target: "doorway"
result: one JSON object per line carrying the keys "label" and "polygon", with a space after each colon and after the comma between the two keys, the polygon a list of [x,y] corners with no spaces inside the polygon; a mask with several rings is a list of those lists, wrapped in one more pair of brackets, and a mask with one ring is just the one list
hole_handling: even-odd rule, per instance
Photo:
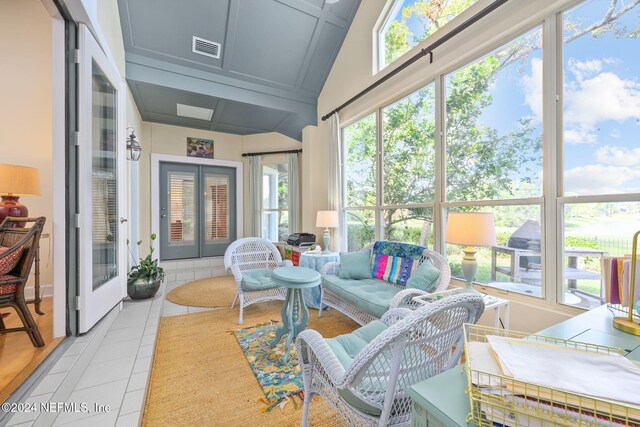
{"label": "doorway", "polygon": [[242,163],[222,160],[185,159],[176,156],[152,155],[152,194],[158,194],[158,198],[153,197],[152,209],[156,212],[152,215],[152,230],[157,231],[160,259],[164,261],[223,256],[226,249],[233,241],[242,236]]}
{"label": "doorway", "polygon": [[[65,20],[53,1],[27,0],[18,2],[0,2],[0,51],[4,57],[13,59],[5,62],[0,70],[2,97],[0,101],[0,140],[8,142],[0,145],[0,158],[3,164],[28,167],[37,171],[39,190],[30,195],[20,196],[20,202],[27,207],[29,217],[45,217],[46,221],[39,241],[38,260],[34,262],[23,292],[30,313],[44,342],[42,347],[35,347],[26,332],[22,331],[0,333],[0,401],[5,402],[52,352],[66,336],[65,299],[66,291],[65,238],[66,232],[65,167],[54,167],[65,163]],[[24,325],[20,315],[13,307],[3,307],[0,311],[6,329],[20,328]],[[1,425],[6,414],[0,414]],[[26,228],[32,227],[33,223],[28,222]]]}

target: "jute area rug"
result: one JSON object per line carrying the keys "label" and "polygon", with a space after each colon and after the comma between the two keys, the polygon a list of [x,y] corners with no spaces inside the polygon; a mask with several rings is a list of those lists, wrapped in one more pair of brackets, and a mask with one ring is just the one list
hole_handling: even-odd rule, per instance
{"label": "jute area rug", "polygon": [[[245,321],[243,325],[237,325],[238,314],[237,309],[222,308],[206,312],[162,318],[160,324],[143,417],[143,426],[229,426],[272,427],[299,426],[302,415],[302,406],[293,400],[282,408],[277,407],[268,412],[264,412],[265,404],[260,401],[264,394],[233,333],[239,329],[271,321],[280,321],[280,300],[252,305],[245,309]],[[335,310],[326,311],[320,320],[317,316],[317,311],[312,309],[310,313],[310,328],[318,330],[324,337],[331,337],[353,331],[359,325]],[[322,427],[344,426],[342,419],[323,399],[316,397],[311,404],[310,425]]]}
{"label": "jute area rug", "polygon": [[168,293],[166,299],[171,302],[180,305],[196,307],[205,307],[209,308],[224,307],[230,307],[236,294],[237,288],[233,276],[222,276],[197,280],[186,283],[174,289]]}

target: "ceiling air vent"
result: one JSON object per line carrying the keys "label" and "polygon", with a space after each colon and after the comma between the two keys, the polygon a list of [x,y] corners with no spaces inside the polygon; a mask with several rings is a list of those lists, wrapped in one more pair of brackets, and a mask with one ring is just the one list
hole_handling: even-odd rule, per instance
{"label": "ceiling air vent", "polygon": [[221,44],[194,36],[193,35],[192,50],[193,52],[199,54],[211,57],[218,59],[220,58]]}

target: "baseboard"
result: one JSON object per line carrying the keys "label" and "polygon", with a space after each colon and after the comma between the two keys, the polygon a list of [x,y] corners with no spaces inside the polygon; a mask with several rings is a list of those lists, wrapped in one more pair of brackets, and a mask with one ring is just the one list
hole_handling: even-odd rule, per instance
{"label": "baseboard", "polygon": [[[40,296],[43,297],[52,297],[53,295],[53,286],[52,284],[48,284],[46,285],[41,285],[40,288]],[[35,298],[35,288],[32,286],[27,286],[29,287],[25,287],[24,293],[25,295],[25,299],[31,299]]]}

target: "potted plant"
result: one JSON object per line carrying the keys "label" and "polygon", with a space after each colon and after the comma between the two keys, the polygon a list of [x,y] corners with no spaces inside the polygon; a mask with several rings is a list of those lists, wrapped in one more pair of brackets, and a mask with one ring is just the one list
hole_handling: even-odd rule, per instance
{"label": "potted plant", "polygon": [[[127,292],[129,297],[135,300],[152,298],[158,290],[165,275],[163,268],[158,265],[158,260],[152,258],[154,250],[153,246],[153,242],[156,238],[156,233],[151,233],[151,242],[149,254],[144,259],[140,258],[138,264],[131,267],[128,275],[127,284]],[[137,242],[138,247],[142,244],[141,240]]]}

